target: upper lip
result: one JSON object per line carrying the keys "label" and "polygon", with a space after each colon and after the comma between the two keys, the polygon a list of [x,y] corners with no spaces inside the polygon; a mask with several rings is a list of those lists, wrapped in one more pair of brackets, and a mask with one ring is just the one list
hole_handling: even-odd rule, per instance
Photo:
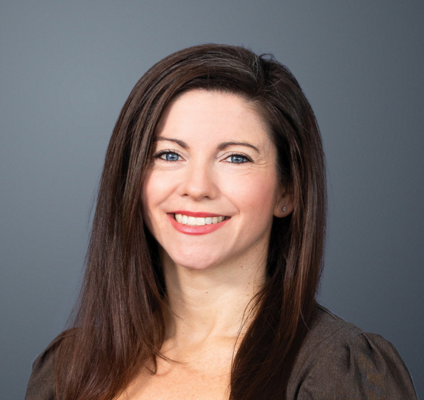
{"label": "upper lip", "polygon": [[200,212],[182,211],[174,211],[169,214],[180,214],[188,216],[200,218],[215,217],[225,216],[226,215],[220,214],[210,213],[204,212]]}

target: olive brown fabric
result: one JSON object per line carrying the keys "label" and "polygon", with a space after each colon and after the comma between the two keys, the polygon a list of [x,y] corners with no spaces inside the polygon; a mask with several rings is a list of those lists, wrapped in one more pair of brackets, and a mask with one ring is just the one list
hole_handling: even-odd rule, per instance
{"label": "olive brown fabric", "polygon": [[[287,392],[287,400],[333,400],[348,399],[387,400],[391,399],[412,400],[417,399],[411,378],[405,365],[394,347],[381,336],[364,332],[355,326],[342,320],[323,307],[318,306],[315,311],[314,316],[309,327],[310,330],[300,351],[292,372]],[[63,337],[59,335],[34,362],[33,369],[28,386],[25,400],[55,400],[54,387],[54,358],[55,350]]]}

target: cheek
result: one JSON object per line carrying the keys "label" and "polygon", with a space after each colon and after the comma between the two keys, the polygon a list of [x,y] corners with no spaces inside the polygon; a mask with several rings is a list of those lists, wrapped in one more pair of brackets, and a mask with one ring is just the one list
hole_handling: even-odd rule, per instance
{"label": "cheek", "polygon": [[147,175],[142,186],[142,196],[143,206],[144,212],[152,212],[152,208],[156,206],[162,202],[168,197],[171,189],[169,180],[166,176],[162,176],[155,171],[150,171]]}
{"label": "cheek", "polygon": [[153,229],[152,222],[154,221],[155,213],[155,206],[160,204],[163,191],[161,180],[155,179],[155,175],[153,172],[149,172],[146,177],[142,186],[142,196],[141,198],[143,206],[143,216],[147,226],[153,234]]}
{"label": "cheek", "polygon": [[271,173],[267,174],[262,174],[259,176],[251,177],[245,177],[245,179],[240,179],[232,184],[228,190],[231,191],[231,196],[238,205],[241,212],[242,211],[255,213],[259,218],[265,218],[268,214],[273,215],[276,199],[277,178]]}

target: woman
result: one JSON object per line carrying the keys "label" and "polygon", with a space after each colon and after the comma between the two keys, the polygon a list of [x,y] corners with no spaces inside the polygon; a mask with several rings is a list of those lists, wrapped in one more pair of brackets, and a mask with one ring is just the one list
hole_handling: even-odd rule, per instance
{"label": "woman", "polygon": [[220,45],[203,45],[182,50],[157,63],[138,82],[126,102],[116,124],[106,156],[88,253],[86,275],[73,327],[57,338],[35,362],[27,393],[27,399],[244,399],[302,399],[359,398],[363,399],[416,398],[412,383],[405,366],[393,347],[381,337],[363,332],[316,305],[315,299],[323,257],[326,205],[325,169],[320,135],[313,112],[296,80],[286,68],[271,58],[254,54],[244,48]]}

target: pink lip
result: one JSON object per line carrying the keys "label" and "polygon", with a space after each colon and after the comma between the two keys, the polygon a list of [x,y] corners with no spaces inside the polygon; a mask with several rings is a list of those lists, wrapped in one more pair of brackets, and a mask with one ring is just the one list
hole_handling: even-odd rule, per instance
{"label": "pink lip", "polygon": [[[220,228],[227,223],[230,219],[226,219],[220,222],[215,224],[211,224],[200,226],[191,226],[182,224],[177,222],[174,217],[174,214],[167,214],[173,227],[178,231],[185,234],[194,235],[201,235],[210,233],[215,231]],[[178,212],[175,213],[196,217],[213,217],[219,215],[214,214],[200,213]]]}

